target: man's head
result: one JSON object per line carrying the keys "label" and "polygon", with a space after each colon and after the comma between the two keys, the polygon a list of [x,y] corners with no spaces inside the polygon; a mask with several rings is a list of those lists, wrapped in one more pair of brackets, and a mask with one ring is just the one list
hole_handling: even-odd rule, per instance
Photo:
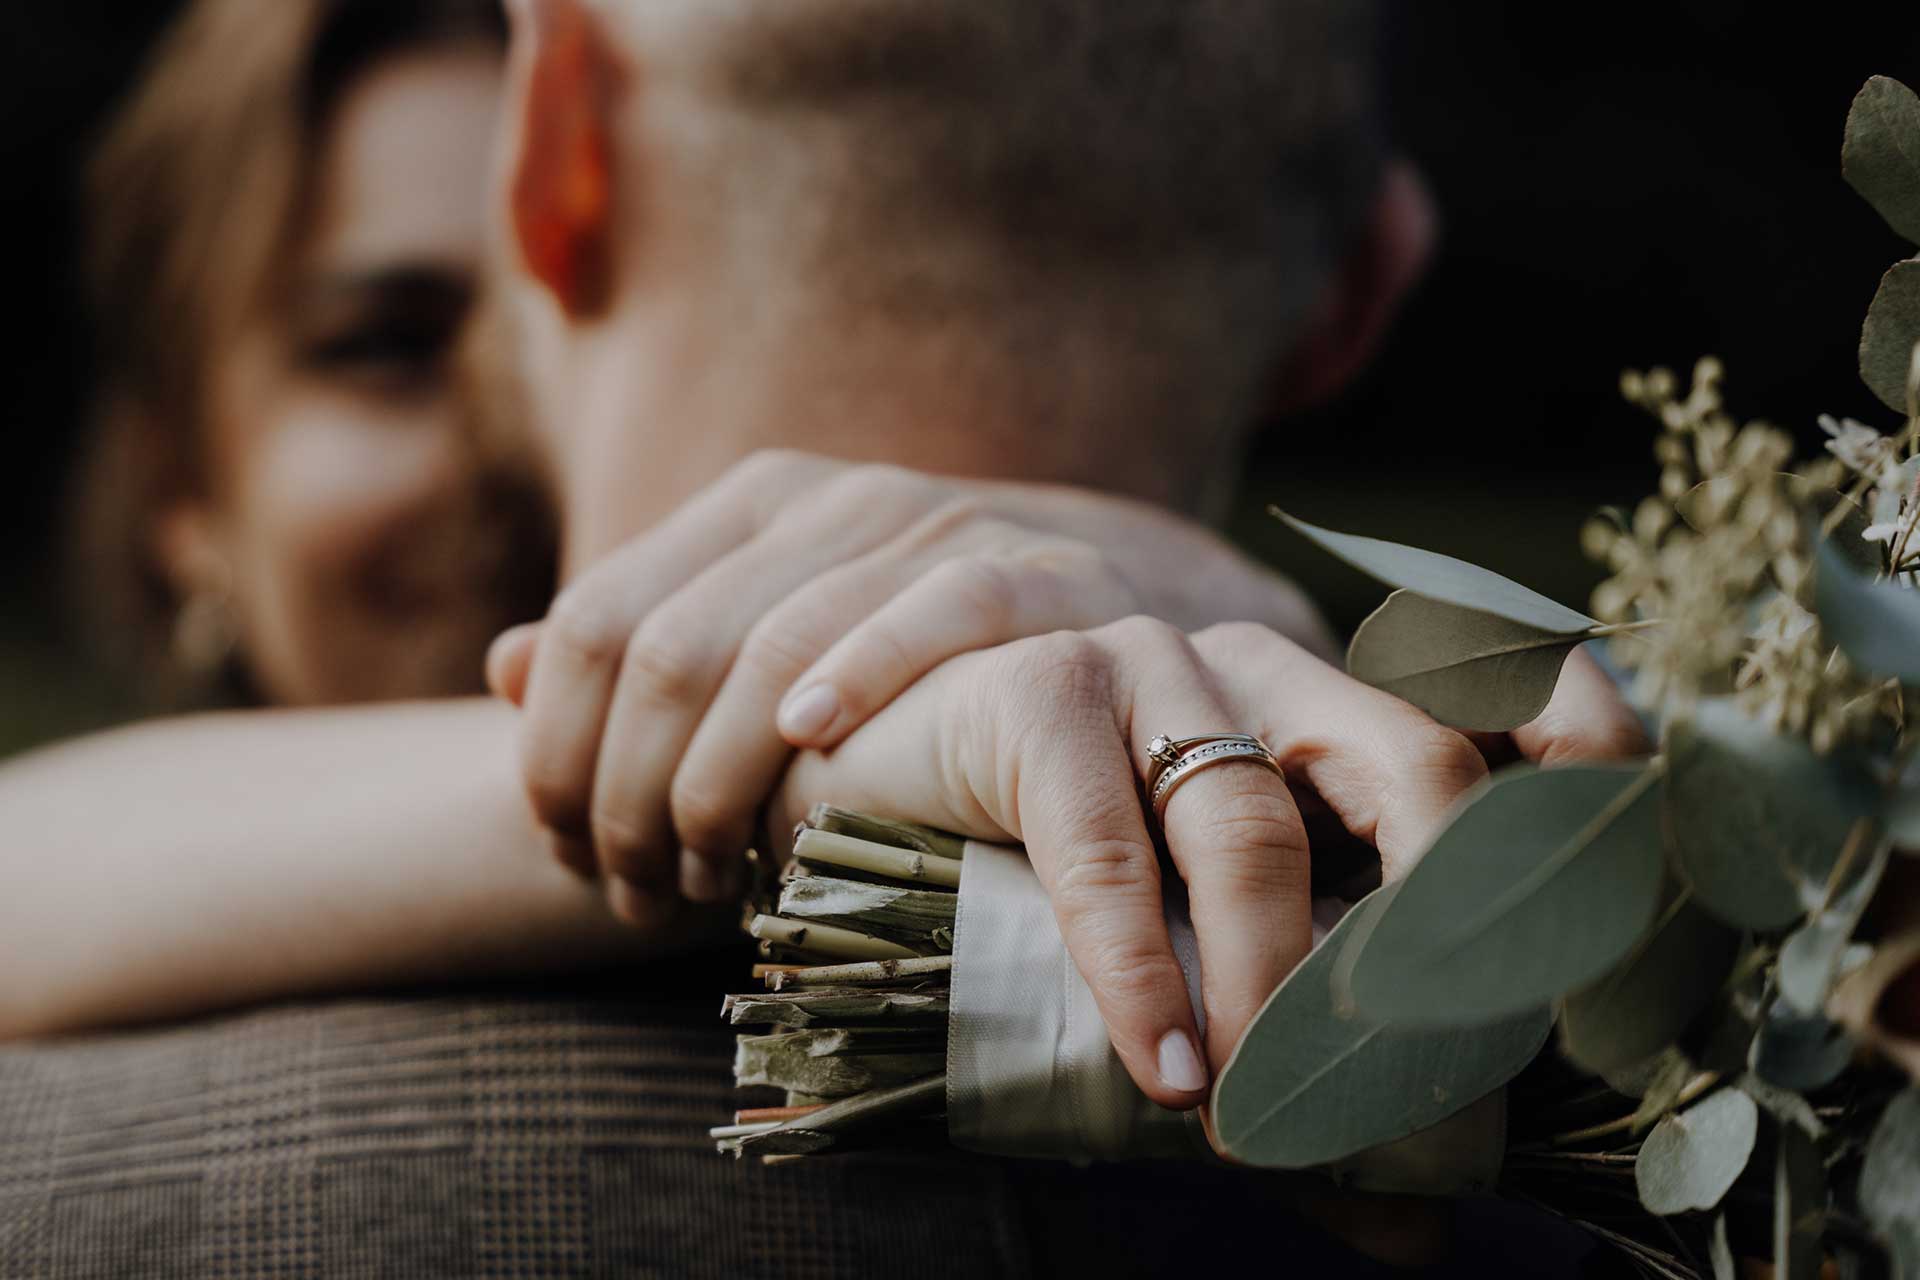
{"label": "man's head", "polygon": [[576,563],[643,525],[750,449],[779,444],[923,467],[1096,484],[1190,507],[1211,495],[1246,429],[1288,399],[1315,395],[1349,368],[1410,276],[1427,236],[1415,183],[1390,182],[1373,116],[1368,7],[1338,0],[519,0],[504,188],[536,414],[548,427]]}

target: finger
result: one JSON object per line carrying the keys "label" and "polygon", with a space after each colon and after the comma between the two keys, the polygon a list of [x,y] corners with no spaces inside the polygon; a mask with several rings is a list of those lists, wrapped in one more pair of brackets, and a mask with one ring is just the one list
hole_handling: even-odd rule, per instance
{"label": "finger", "polygon": [[1204,1099],[1207,1075],[1185,982],[1166,930],[1157,855],[1140,806],[1135,768],[1124,736],[1108,654],[1084,634],[1067,631],[961,656],[932,671],[832,753],[802,752],[781,786],[780,800],[792,815],[827,793],[848,805],[873,807],[978,838],[1022,841],[1053,906],[1070,954],[1091,989],[1116,1052],[1142,1091],[1162,1105],[1185,1109]]}
{"label": "finger", "polygon": [[1127,615],[1138,607],[1131,589],[1092,547],[1062,540],[1050,540],[1005,553],[962,556],[943,561],[860,620],[791,685],[779,708],[779,729],[786,740],[797,746],[829,749],[925,674],[953,656],[1053,631],[1090,629]]}
{"label": "finger", "polygon": [[523,704],[528,676],[538,640],[539,624],[531,623],[513,627],[501,633],[490,645],[485,660],[485,677],[488,688],[495,696],[518,706]]}
{"label": "finger", "polygon": [[755,518],[718,485],[650,533],[630,543],[588,571],[562,592],[544,625],[531,662],[523,693],[525,712],[520,741],[522,770],[536,816],[555,833],[576,840],[590,840],[593,778],[607,708],[630,637],[646,614],[701,568],[716,561],[752,535]]}
{"label": "finger", "polygon": [[1585,649],[1577,649],[1568,657],[1547,707],[1535,720],[1513,731],[1511,739],[1525,757],[1547,767],[1576,761],[1624,759],[1648,754],[1650,747],[1642,725],[1610,677]]}
{"label": "finger", "polygon": [[1224,624],[1195,635],[1194,642],[1242,723],[1253,723],[1290,776],[1304,779],[1352,834],[1373,844],[1380,854],[1383,875],[1389,882],[1404,876],[1444,824],[1461,795],[1488,775],[1486,765],[1474,743],[1404,702],[1352,678],[1266,628],[1251,624]]}
{"label": "finger", "polygon": [[[1224,1066],[1245,1028],[1283,978],[1308,952],[1312,941],[1309,849],[1304,825],[1283,777],[1265,766],[1242,760],[1206,765],[1186,777],[1166,803],[1163,830],[1168,851],[1187,888],[1200,961],[1208,1057],[1216,1067]],[[1157,733],[1176,738],[1209,732],[1248,732],[1216,692],[1189,639],[1167,624],[1137,618],[1093,633],[1124,657],[1120,665],[1133,679],[1128,737],[1134,766],[1144,778],[1150,765],[1148,743]]]}
{"label": "finger", "polygon": [[[948,503],[870,551],[800,584],[784,600],[761,612],[688,741],[676,767],[668,802],[672,824],[686,846],[722,863],[731,862],[752,836],[751,823],[792,759],[792,748],[775,730],[779,701],[801,674],[853,628],[949,559],[964,558],[1031,539],[1034,535],[986,515],[968,498]],[[684,859],[682,868],[689,880],[704,874]]]}
{"label": "finger", "polygon": [[[609,701],[591,797],[593,837],[602,865],[629,877],[673,880],[687,852],[712,864],[712,875],[682,877],[682,890],[699,902],[727,893],[739,856],[751,837],[755,812],[779,769],[763,768],[764,782],[747,792],[717,784],[731,766],[681,777],[680,763],[747,637],[770,610],[820,575],[871,550],[908,527],[925,511],[916,486],[886,477],[858,501],[824,501],[792,519],[784,519],[722,558],[649,614],[632,635]],[[773,692],[760,719],[759,740],[784,760],[787,749],[773,729]]]}
{"label": "finger", "polygon": [[988,769],[998,780],[1011,779],[1015,821],[1035,870],[1051,900],[1069,953],[1093,993],[1114,1050],[1144,1093],[1162,1106],[1184,1110],[1203,1102],[1209,1079],[1183,972],[1174,954],[1164,918],[1158,856],[1139,804],[1137,778],[1117,700],[1121,697],[1109,656],[1084,634],[1070,633],[1033,648],[1033,659],[999,689]]}

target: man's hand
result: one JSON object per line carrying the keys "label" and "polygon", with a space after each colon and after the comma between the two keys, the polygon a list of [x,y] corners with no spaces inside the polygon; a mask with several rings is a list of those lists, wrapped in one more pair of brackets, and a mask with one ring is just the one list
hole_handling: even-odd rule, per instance
{"label": "man's hand", "polygon": [[[1388,881],[1406,874],[1461,795],[1488,772],[1480,745],[1391,696],[1362,685],[1263,625],[1219,625],[1190,637],[1163,621],[1133,618],[1087,632],[1063,632],[953,659],[908,690],[830,753],[799,756],[782,789],[788,816],[823,798],[985,838],[1023,841],[1055,908],[1068,948],[1096,996],[1115,1048],[1143,1092],[1169,1108],[1196,1106],[1258,1008],[1309,948],[1309,844],[1296,795],[1312,794],[1351,834],[1376,846]],[[1206,1028],[1203,1058],[1193,1009],[1163,921],[1159,859],[1138,786],[1149,766],[1148,741],[1218,731],[1258,734],[1287,770],[1285,779],[1258,765],[1229,761],[1197,771],[1170,799],[1165,816],[1164,845],[1187,888],[1200,955]],[[1576,653],[1544,715],[1512,737],[1511,748],[1544,762],[1628,756],[1646,749],[1636,721],[1597,665]]]}
{"label": "man's hand", "polygon": [[1223,617],[1257,618],[1321,648],[1327,634],[1299,592],[1206,532],[1148,505],[1053,487],[950,481],[892,467],[852,465],[801,454],[768,452],[747,460],[663,523],[594,566],[564,590],[545,622],[501,636],[488,662],[491,686],[526,709],[521,760],[531,799],[563,862],[583,874],[606,872],[616,912],[640,921],[677,892],[709,902],[734,894],[743,850],[796,745],[819,745],[842,737],[929,671],[955,655],[1061,629],[1088,629],[1142,611],[1188,626]]}

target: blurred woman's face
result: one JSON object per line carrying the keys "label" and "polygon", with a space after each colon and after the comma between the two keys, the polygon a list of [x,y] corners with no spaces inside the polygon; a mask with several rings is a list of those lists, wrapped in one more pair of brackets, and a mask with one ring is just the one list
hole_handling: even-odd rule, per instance
{"label": "blurred woman's face", "polygon": [[396,56],[371,68],[341,98],[315,171],[317,199],[285,293],[211,361],[210,496],[198,516],[204,541],[223,564],[242,658],[260,694],[271,703],[310,704],[477,691],[484,645],[506,618],[497,588],[501,529],[482,519],[468,410],[453,356],[471,316],[483,248],[491,139],[502,87],[499,58],[478,48]]}

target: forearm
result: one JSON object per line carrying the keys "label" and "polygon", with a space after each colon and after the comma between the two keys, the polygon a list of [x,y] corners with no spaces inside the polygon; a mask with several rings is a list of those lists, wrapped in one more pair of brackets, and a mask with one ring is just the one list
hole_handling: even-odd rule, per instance
{"label": "forearm", "polygon": [[513,712],[474,700],[335,711],[238,713],[156,723],[59,746],[0,769],[0,1038],[151,1019],[283,995],[463,976],[579,968],[660,949],[701,927],[693,921],[670,936],[641,934],[611,919],[599,890],[553,863],[526,807],[513,748]]}

